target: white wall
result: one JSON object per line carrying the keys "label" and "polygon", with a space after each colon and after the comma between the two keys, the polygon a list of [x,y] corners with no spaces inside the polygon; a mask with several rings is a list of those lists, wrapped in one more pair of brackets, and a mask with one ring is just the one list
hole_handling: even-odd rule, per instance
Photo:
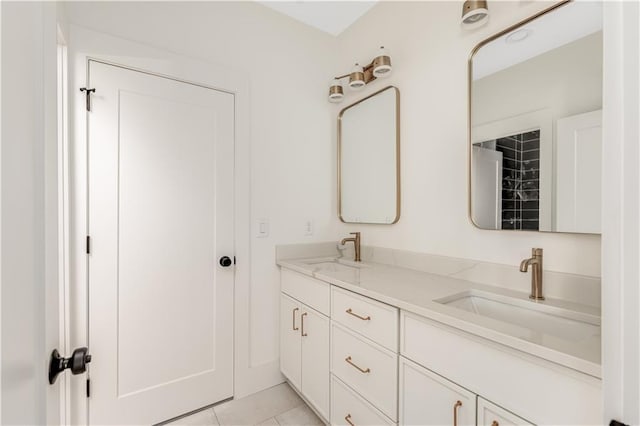
{"label": "white wall", "polygon": [[2,148],[1,163],[2,289],[2,420],[2,424],[43,424],[48,421],[57,422],[58,391],[56,387],[49,387],[46,378],[49,352],[57,345],[57,191],[55,179],[45,182],[48,177],[55,176],[57,163],[56,144],[55,67],[56,59],[55,4],[2,2]]}
{"label": "white wall", "polygon": [[472,113],[474,126],[542,109],[549,108],[552,115],[554,127],[557,119],[585,112],[596,110],[602,108],[602,33],[598,32],[588,36],[477,80],[473,81],[473,108]]}
{"label": "white wall", "polygon": [[476,230],[467,216],[468,206],[467,170],[468,158],[467,123],[467,61],[472,48],[482,40],[552,4],[547,2],[512,2],[490,2],[491,20],[487,25],[474,31],[467,31],[459,26],[461,2],[381,2],[339,37],[340,67],[333,72],[347,71],[354,62],[364,63],[373,57],[377,46],[383,45],[391,50],[394,72],[389,78],[374,82],[361,92],[347,95],[341,105],[333,107],[334,117],[343,107],[390,83],[399,87],[401,94],[402,215],[398,224],[390,226],[341,225],[342,234],[352,231],[363,231],[363,244],[380,246],[515,265],[530,254],[531,247],[543,247],[545,251],[545,269],[594,276],[600,276],[600,236]]}
{"label": "white wall", "polygon": [[[249,342],[249,364],[235,366],[253,376],[253,382],[236,387],[236,397],[279,382],[278,314],[279,274],[275,262],[275,245],[286,242],[318,241],[335,238],[337,219],[333,205],[334,191],[334,149],[332,145],[330,110],[326,101],[327,84],[333,71],[332,61],[336,42],[335,38],[312,29],[254,2],[184,2],[178,3],[72,2],[65,5],[67,20],[72,24],[188,57],[203,60],[237,72],[238,78],[246,78],[250,87],[251,187],[251,205],[252,225],[258,217],[270,220],[270,236],[266,238],[251,238],[251,262],[250,305],[242,314],[249,318],[249,334],[238,337]],[[76,46],[82,44],[83,52],[91,52],[91,42],[99,38],[84,33],[77,39],[71,26],[70,55],[76,54]],[[304,238],[304,223],[307,218],[314,220],[315,236]],[[104,37],[95,50],[104,53],[109,42]],[[75,85],[82,83],[83,73],[71,78]],[[118,55],[116,44],[111,44],[108,49],[112,55]],[[70,88],[71,96],[79,99],[76,86]],[[240,264],[248,260],[240,257]],[[259,378],[270,377],[268,382]]]}
{"label": "white wall", "polygon": [[607,2],[604,8],[604,57],[603,138],[608,144],[603,160],[603,216],[602,331],[603,386],[604,398],[604,425],[613,419],[632,425],[640,424],[640,329],[640,218],[640,147],[638,143],[640,132],[640,5],[636,2]]}

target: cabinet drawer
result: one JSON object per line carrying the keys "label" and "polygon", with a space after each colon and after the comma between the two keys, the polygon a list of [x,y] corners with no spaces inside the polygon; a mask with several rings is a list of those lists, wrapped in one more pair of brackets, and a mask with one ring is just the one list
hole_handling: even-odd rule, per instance
{"label": "cabinet drawer", "polygon": [[377,408],[394,421],[397,421],[397,354],[363,338],[332,321],[332,345],[331,368],[332,373],[342,380]]}
{"label": "cabinet drawer", "polygon": [[516,415],[478,396],[477,408],[478,412],[478,420],[477,422],[478,426],[533,426],[531,423]]}
{"label": "cabinet drawer", "polygon": [[330,314],[330,286],[329,284],[305,275],[283,268],[281,270],[281,291],[309,306],[327,316]]}
{"label": "cabinet drawer", "polygon": [[332,319],[349,328],[365,336],[391,350],[397,353],[398,343],[398,309],[396,308],[360,295],[334,287],[331,290],[332,306],[331,315]]}
{"label": "cabinet drawer", "polygon": [[331,381],[331,393],[332,397],[331,408],[331,425],[347,426],[386,425],[393,425],[394,423],[361,397],[354,392],[332,374]]}

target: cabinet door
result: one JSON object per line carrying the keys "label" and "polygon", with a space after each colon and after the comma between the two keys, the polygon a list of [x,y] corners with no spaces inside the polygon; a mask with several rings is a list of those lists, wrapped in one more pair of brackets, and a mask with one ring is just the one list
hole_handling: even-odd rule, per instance
{"label": "cabinet door", "polygon": [[300,329],[301,313],[301,305],[293,299],[281,293],[280,306],[280,367],[281,371],[287,378],[293,386],[300,390],[301,386],[301,333]]}
{"label": "cabinet door", "polygon": [[412,362],[400,357],[400,425],[451,425],[455,426],[470,425],[476,425],[476,395],[432,372]]}
{"label": "cabinet door", "polygon": [[531,426],[533,424],[516,415],[478,396],[478,419],[477,426],[509,426],[524,425]]}
{"label": "cabinet door", "polygon": [[302,343],[301,347],[302,355],[302,369],[301,378],[302,393],[325,419],[329,419],[329,391],[330,387],[329,360],[330,349],[329,344],[329,319],[323,315],[303,305],[300,322]]}

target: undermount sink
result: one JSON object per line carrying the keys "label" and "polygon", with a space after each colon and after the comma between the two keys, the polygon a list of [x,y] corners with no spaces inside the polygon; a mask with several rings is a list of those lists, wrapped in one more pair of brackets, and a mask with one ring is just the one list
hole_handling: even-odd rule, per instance
{"label": "undermount sink", "polygon": [[593,315],[535,302],[486,292],[471,290],[436,300],[439,303],[482,316],[525,328],[532,331],[554,336],[575,342],[587,340],[600,334],[600,318]]}
{"label": "undermount sink", "polygon": [[348,260],[340,258],[334,259],[324,259],[314,260],[303,262],[323,271],[338,272],[349,272],[368,267],[368,266],[361,263]]}

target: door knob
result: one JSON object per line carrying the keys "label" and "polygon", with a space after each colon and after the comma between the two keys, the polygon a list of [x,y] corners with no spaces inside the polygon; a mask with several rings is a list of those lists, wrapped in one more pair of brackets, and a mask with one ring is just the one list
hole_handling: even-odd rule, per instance
{"label": "door knob", "polygon": [[49,372],[48,376],[50,384],[54,384],[58,375],[66,369],[70,369],[72,374],[75,375],[83,373],[86,371],[86,364],[91,363],[92,356],[86,352],[88,352],[88,348],[82,347],[74,350],[70,358],[65,358],[61,357],[57,349],[54,349],[51,355],[50,359]]}
{"label": "door knob", "polygon": [[219,260],[219,264],[223,267],[228,267],[232,265],[233,263],[232,259],[230,257],[226,256],[222,256]]}

